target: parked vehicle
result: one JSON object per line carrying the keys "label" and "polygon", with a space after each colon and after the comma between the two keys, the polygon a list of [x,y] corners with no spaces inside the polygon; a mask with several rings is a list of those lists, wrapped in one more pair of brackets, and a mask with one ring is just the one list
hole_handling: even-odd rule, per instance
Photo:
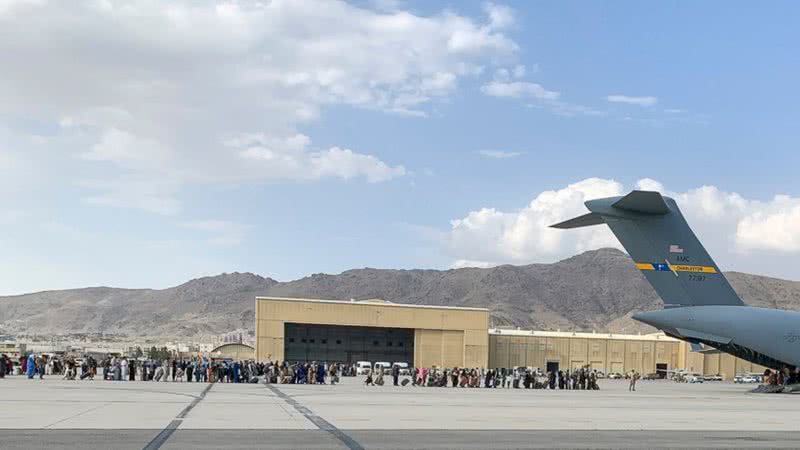
{"label": "parked vehicle", "polygon": [[704,381],[703,377],[696,375],[686,376],[686,382],[692,384],[699,383],[703,383]]}
{"label": "parked vehicle", "polygon": [[382,367],[384,371],[385,374],[389,374],[391,370],[391,364],[388,362],[376,362],[373,367],[376,372],[377,372],[380,367]]}
{"label": "parked vehicle", "polygon": [[360,361],[356,362],[356,374],[359,375],[364,375],[368,374],[371,370],[372,366],[371,362],[367,361]]}
{"label": "parked vehicle", "polygon": [[704,381],[722,381],[723,379],[724,378],[720,375],[707,375],[703,377],[704,379]]}
{"label": "parked vehicle", "polygon": [[641,378],[644,380],[654,380],[661,379],[660,375],[657,373],[648,373]]}
{"label": "parked vehicle", "polygon": [[393,366],[398,366],[400,370],[400,374],[401,376],[406,375],[410,375],[410,373],[409,364],[404,362],[395,362],[394,361]]}
{"label": "parked vehicle", "polygon": [[612,373],[608,374],[608,378],[611,379],[621,379],[625,377],[622,374],[614,372],[615,373]]}
{"label": "parked vehicle", "polygon": [[739,374],[741,375],[737,375],[733,378],[735,383],[747,384],[751,384],[758,383],[760,382],[759,378],[750,374]]}

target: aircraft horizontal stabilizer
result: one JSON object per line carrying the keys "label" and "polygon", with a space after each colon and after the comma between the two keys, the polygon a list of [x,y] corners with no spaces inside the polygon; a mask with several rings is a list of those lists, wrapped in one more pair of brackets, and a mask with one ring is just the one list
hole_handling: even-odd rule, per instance
{"label": "aircraft horizontal stabilizer", "polygon": [[567,229],[583,227],[597,225],[605,223],[601,215],[594,213],[590,213],[571,219],[565,221],[557,224],[551,225],[552,228]]}

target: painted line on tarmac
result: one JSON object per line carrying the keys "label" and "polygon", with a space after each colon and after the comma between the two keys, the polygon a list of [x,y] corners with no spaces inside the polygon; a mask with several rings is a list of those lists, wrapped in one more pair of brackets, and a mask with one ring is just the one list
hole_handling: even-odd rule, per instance
{"label": "painted line on tarmac", "polygon": [[350,450],[366,450],[358,442],[326,420],[314,413],[309,409],[271,384],[264,385],[283,400],[289,404],[321,430],[328,432],[344,444]]}
{"label": "painted line on tarmac", "polygon": [[178,427],[179,427],[183,420],[193,408],[203,400],[206,395],[211,389],[215,383],[209,383],[198,396],[193,399],[191,403],[184,408],[168,425],[145,446],[143,450],[158,450],[171,436]]}

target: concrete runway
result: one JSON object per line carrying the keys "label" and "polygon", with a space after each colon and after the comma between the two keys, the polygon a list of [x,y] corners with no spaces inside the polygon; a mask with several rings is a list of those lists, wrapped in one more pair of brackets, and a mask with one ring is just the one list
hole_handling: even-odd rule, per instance
{"label": "concrete runway", "polygon": [[[560,391],[391,387],[366,387],[357,379],[345,379],[341,385],[272,385],[122,382],[37,380],[13,377],[0,380],[0,435],[13,437],[14,448],[238,449],[243,448],[435,449],[602,448],[797,448],[800,437],[800,396],[748,394],[749,386],[720,383],[692,385],[663,382],[640,382],[638,393],[629,393],[625,381],[601,381],[601,391]],[[0,448],[9,442],[3,439]]]}

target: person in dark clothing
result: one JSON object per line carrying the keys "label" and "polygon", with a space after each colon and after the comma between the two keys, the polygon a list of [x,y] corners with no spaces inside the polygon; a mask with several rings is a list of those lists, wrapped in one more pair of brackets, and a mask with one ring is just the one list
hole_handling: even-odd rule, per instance
{"label": "person in dark clothing", "polygon": [[400,369],[398,365],[394,364],[392,368],[393,385],[398,387],[399,383],[399,379]]}
{"label": "person in dark clothing", "polygon": [[177,369],[177,362],[174,358],[172,361],[171,367],[172,365],[172,381],[175,382]]}
{"label": "person in dark clothing", "polygon": [[0,355],[0,379],[4,378],[6,373],[7,361],[6,363],[7,357],[5,354],[1,354],[3,355]]}

